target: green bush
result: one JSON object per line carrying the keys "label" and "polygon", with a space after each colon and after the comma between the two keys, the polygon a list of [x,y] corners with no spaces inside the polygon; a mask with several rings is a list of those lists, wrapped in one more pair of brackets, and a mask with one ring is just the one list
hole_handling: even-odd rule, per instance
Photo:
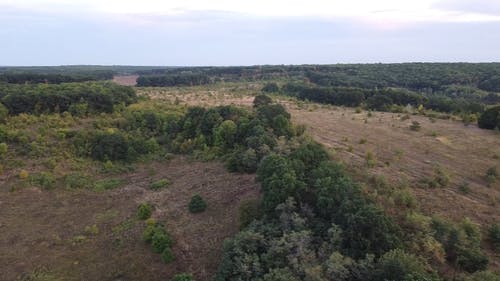
{"label": "green bush", "polygon": [[156,181],[150,184],[150,189],[154,190],[158,190],[166,187],[171,184],[170,183],[169,180],[165,179],[161,179],[161,180]]}
{"label": "green bush", "polygon": [[500,106],[496,106],[488,109],[481,115],[478,121],[478,126],[481,128],[486,129],[490,129],[492,130],[496,128],[500,128]]}
{"label": "green bush", "polygon": [[64,176],[63,180],[64,184],[67,188],[75,189],[80,188],[89,188],[93,187],[93,183],[92,179],[88,176],[77,172],[73,173],[71,173]]}
{"label": "green bush", "polygon": [[269,93],[274,93],[279,92],[279,87],[276,83],[272,82],[269,83],[268,83],[262,88],[262,92]]}
{"label": "green bush", "polygon": [[161,253],[167,248],[171,247],[173,243],[173,241],[170,235],[164,231],[156,231],[153,236],[151,240],[151,244],[152,248],[155,253]]}
{"label": "green bush", "polygon": [[272,103],[272,99],[268,96],[263,94],[259,95],[258,95],[254,98],[253,105],[256,108],[261,106],[270,104]]}
{"label": "green bush", "polygon": [[239,223],[240,229],[242,229],[246,227],[253,221],[257,219],[259,219],[263,216],[263,212],[261,207],[260,200],[256,199],[252,199],[254,200],[249,200],[242,202],[239,208]]}
{"label": "green bush", "polygon": [[40,173],[34,174],[30,176],[30,183],[34,186],[36,186],[45,189],[50,189],[54,188],[56,183],[56,179],[51,173],[47,172],[42,172]]}
{"label": "green bush", "polygon": [[145,220],[151,217],[153,206],[148,203],[141,203],[138,207],[137,214],[138,218],[142,220]]}
{"label": "green bush", "polygon": [[118,187],[124,184],[124,180],[120,179],[112,178],[108,179],[105,179],[97,181],[94,184],[93,189],[97,191],[101,191],[110,190]]}
{"label": "green bush", "polygon": [[5,120],[7,117],[9,112],[7,108],[1,103],[0,104],[0,123],[5,121]]}
{"label": "green bush", "polygon": [[192,278],[194,277],[190,274],[184,273],[180,274],[178,274],[173,277],[170,281],[196,281]]}
{"label": "green bush", "polygon": [[162,257],[163,262],[168,263],[166,264],[173,262],[175,258],[171,248],[170,247],[166,247],[162,252],[161,255],[161,259]]}
{"label": "green bush", "polygon": [[7,153],[8,149],[8,145],[5,143],[0,143],[0,157],[4,156]]}
{"label": "green bush", "polygon": [[198,194],[195,194],[191,199],[189,203],[188,208],[191,213],[199,213],[205,211],[207,207],[207,204],[202,197]]}
{"label": "green bush", "polygon": [[468,277],[465,278],[464,281],[500,281],[500,275],[494,273],[489,271],[478,271],[480,272],[476,272]]}
{"label": "green bush", "polygon": [[489,230],[489,238],[492,244],[496,250],[500,250],[500,224],[492,224]]}
{"label": "green bush", "polygon": [[489,262],[488,258],[480,249],[475,247],[473,248],[460,247],[457,252],[458,256],[457,257],[457,263],[459,267],[470,273],[482,270],[486,270],[488,266]]}
{"label": "green bush", "polygon": [[[432,275],[426,272],[425,264],[415,256],[407,253],[402,250],[399,249],[388,252],[381,257],[376,266],[374,281],[392,281],[415,280],[432,280]],[[439,280],[437,278],[433,280]]]}

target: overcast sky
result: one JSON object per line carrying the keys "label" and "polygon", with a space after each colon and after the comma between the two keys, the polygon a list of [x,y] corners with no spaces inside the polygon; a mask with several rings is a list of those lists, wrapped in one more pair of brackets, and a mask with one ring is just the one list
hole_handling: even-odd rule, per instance
{"label": "overcast sky", "polygon": [[306,1],[284,0],[143,0],[0,0],[0,65],[124,64],[131,65],[244,65],[267,64],[311,64],[434,61],[454,61],[485,62],[500,61],[500,0],[310,0]]}

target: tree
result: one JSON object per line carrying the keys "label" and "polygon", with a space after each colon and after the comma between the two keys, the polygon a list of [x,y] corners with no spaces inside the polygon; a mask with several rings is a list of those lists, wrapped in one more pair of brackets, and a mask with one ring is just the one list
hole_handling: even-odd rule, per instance
{"label": "tree", "polygon": [[262,89],[262,92],[269,93],[274,93],[279,92],[279,87],[276,83],[272,82],[271,83],[267,83]]}
{"label": "tree", "polygon": [[191,199],[189,203],[188,208],[191,213],[199,213],[203,212],[207,208],[207,204],[202,197],[198,194],[195,194]]}
{"label": "tree", "polygon": [[257,108],[258,107],[271,104],[272,103],[272,99],[269,96],[262,94],[255,96],[253,103],[253,107]]}
{"label": "tree", "polygon": [[496,106],[488,109],[481,115],[478,121],[478,125],[480,128],[487,129],[491,129],[500,128],[500,106]]}

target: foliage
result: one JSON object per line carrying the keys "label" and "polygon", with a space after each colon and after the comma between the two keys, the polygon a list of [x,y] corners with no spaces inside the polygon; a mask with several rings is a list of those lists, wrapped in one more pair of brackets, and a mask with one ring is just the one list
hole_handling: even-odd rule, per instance
{"label": "foliage", "polygon": [[276,83],[272,82],[265,84],[263,88],[262,87],[262,92],[267,93],[275,93],[279,92],[279,87]]}
{"label": "foliage", "polygon": [[183,273],[182,274],[178,274],[173,277],[170,281],[195,281],[192,276],[191,274]]}
{"label": "foliage", "polygon": [[481,128],[487,129],[491,129],[500,128],[500,106],[496,106],[488,109],[481,115],[478,121],[478,126]]}
{"label": "foliage", "polygon": [[135,92],[132,88],[118,85],[113,83],[105,82],[101,83],[67,83],[56,85],[46,85],[42,84],[30,85],[24,85],[0,84],[0,100],[12,115],[23,113],[32,113],[39,114],[48,112],[52,113],[56,112],[61,113],[69,110],[72,105],[85,103],[88,112],[97,113],[105,112],[109,113],[113,112],[113,106],[123,103],[127,105],[137,101],[137,97]]}
{"label": "foliage", "polygon": [[253,103],[253,107],[257,108],[258,107],[268,105],[272,103],[272,99],[269,96],[263,94],[255,96]]}
{"label": "foliage", "polygon": [[166,179],[162,179],[157,181],[156,181],[150,184],[150,189],[154,190],[158,190],[167,187],[169,184],[170,186],[170,181]]}
{"label": "foliage", "polygon": [[142,203],[138,206],[137,213],[137,217],[142,220],[145,220],[151,217],[153,206],[148,203]]}
{"label": "foliage", "polygon": [[492,224],[489,229],[488,235],[489,233],[489,238],[492,244],[496,250],[499,250],[500,248],[500,225],[498,224]]}
{"label": "foliage", "polygon": [[195,194],[191,199],[188,205],[188,208],[191,213],[200,213],[206,210],[207,206],[207,204],[202,197],[198,194]]}

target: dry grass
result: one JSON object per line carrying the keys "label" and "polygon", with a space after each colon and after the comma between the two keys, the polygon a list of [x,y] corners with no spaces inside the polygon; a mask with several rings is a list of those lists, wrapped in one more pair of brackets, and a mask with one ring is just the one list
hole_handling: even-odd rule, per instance
{"label": "dry grass", "polygon": [[[0,280],[14,280],[44,267],[53,276],[62,280],[167,280],[178,272],[192,272],[198,280],[209,280],[215,270],[221,253],[223,240],[238,231],[237,213],[240,201],[258,197],[258,187],[252,175],[229,174],[220,162],[203,163],[179,157],[165,163],[155,162],[139,167],[135,172],[122,176],[129,182],[125,187],[105,192],[56,190],[43,192],[37,189],[23,189],[12,193],[0,192],[0,207],[2,211],[0,218],[0,262],[2,266]],[[153,217],[165,223],[176,242],[173,248],[177,260],[170,265],[163,264],[159,255],[153,253],[149,246],[140,239],[145,223],[136,219],[136,209],[138,204],[145,201],[152,203],[155,207]],[[195,193],[201,194],[208,203],[207,212],[192,215],[187,209],[189,198]],[[150,183],[165,177],[172,182],[168,187],[159,191],[148,190]],[[97,225],[98,233],[89,233],[84,227]]]}

